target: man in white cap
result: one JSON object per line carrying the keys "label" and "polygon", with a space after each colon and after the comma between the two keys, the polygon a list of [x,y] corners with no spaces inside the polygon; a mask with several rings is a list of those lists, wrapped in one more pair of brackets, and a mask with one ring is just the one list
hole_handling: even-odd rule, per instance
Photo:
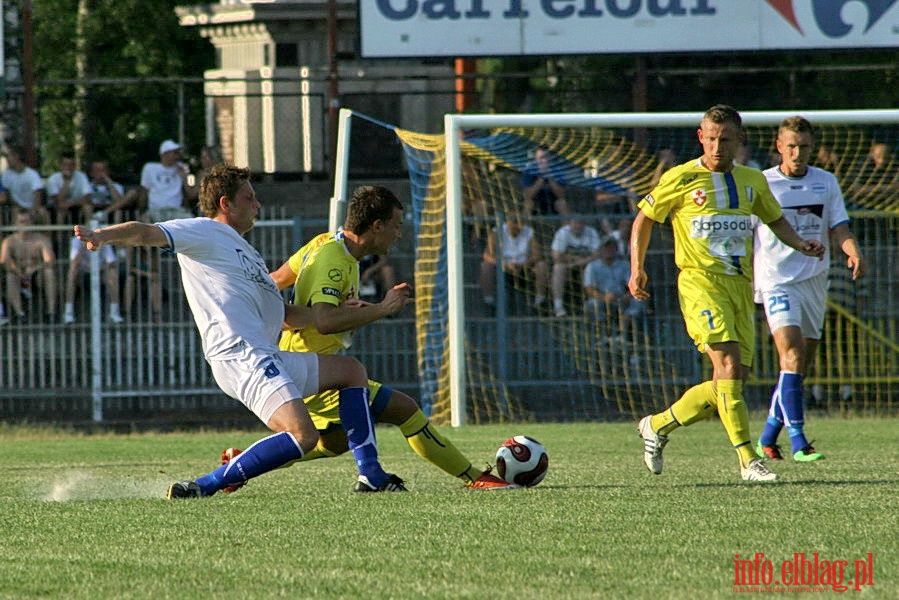
{"label": "man in white cap", "polygon": [[185,203],[196,199],[198,190],[193,186],[188,185],[187,179],[188,171],[186,167],[181,161],[181,146],[169,138],[161,143],[159,149],[160,162],[149,162],[144,165],[141,175],[140,187],[128,192],[120,204],[110,207],[109,212],[132,205],[146,194],[147,214],[151,222],[157,222],[180,218],[189,218],[193,216],[185,207]]}

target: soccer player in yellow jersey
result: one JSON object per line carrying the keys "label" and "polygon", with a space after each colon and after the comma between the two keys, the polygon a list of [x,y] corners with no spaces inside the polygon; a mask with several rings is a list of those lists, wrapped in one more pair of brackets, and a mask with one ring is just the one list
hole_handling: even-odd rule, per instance
{"label": "soccer player in yellow jersey", "polygon": [[[391,191],[379,186],[363,186],[355,189],[348,205],[348,213],[342,232],[319,234],[271,274],[280,290],[294,284],[294,304],[311,307],[315,326],[283,332],[280,345],[283,350],[333,354],[350,347],[352,330],[400,311],[412,298],[409,283],[401,283],[388,290],[380,303],[369,303],[359,300],[359,260],[369,254],[385,255],[400,237],[403,223],[403,206]],[[501,489],[518,487],[477,468],[448,440],[430,424],[428,419],[410,396],[374,381],[369,381],[371,412],[374,420],[398,425],[413,450],[420,456],[474,489]],[[337,391],[329,391],[305,398],[305,403],[320,434],[318,447],[304,456],[303,460],[336,456],[347,451],[346,436],[338,413],[339,397]]]}
{"label": "soccer player in yellow jersey", "polygon": [[778,479],[755,453],[749,436],[748,413],[742,394],[754,351],[752,272],[753,229],[750,215],[756,215],[782,242],[805,255],[822,257],[824,248],[817,240],[803,240],[786,220],[761,171],[733,163],[743,137],[741,116],[728,105],[715,105],[704,114],[697,133],[704,155],[666,171],[655,188],[641,200],[631,233],[631,264],[630,293],[638,300],[648,299],[645,259],[653,224],[670,218],[675,236],[675,262],[680,270],[678,281],[679,301],[688,332],[699,351],[707,353],[713,365],[713,379],[690,388],[664,412],[642,418],[637,429],[644,442],[644,463],[653,474],[661,474],[663,465],[662,451],[672,430],[709,417],[716,409],[739,458],[742,479],[750,481],[772,481]]}

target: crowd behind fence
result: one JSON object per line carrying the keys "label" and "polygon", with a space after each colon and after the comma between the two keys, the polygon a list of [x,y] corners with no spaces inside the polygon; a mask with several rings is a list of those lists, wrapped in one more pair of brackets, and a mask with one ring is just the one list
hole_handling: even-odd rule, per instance
{"label": "crowd behind fence", "polygon": [[[176,258],[162,254],[158,265],[164,305],[158,318],[149,308],[149,286],[143,285],[135,293],[136,308],[124,323],[111,323],[102,309],[91,311],[91,274],[82,277],[77,322],[68,324],[39,317],[40,290],[33,290],[28,302],[37,309],[34,317],[0,327],[0,420],[130,423],[163,422],[214,424],[224,422],[252,422],[245,410],[216,387],[202,353],[199,338],[182,292]],[[824,390],[822,409],[895,411],[896,375],[883,371],[896,363],[895,332],[888,329],[898,323],[896,217],[872,213],[853,213],[854,227],[872,267],[862,287],[839,291],[826,328],[815,384]],[[603,387],[622,384],[617,379],[629,368],[641,368],[632,354],[595,347],[585,359],[603,362],[599,380],[564,352],[567,330],[549,316],[477,314],[476,251],[470,250],[467,257],[471,319],[468,334],[473,346],[504,375],[500,384],[520,391],[535,404],[529,408],[531,418],[560,419],[620,418],[620,412],[603,401]],[[419,390],[415,324],[410,311],[359,330],[351,352],[367,365],[370,375],[417,397]],[[670,274],[658,273],[654,308],[634,344],[677,358],[678,366],[669,375],[685,386],[701,377],[702,364],[681,328],[672,269]],[[248,237],[274,269],[312,235],[327,228],[324,219],[300,219],[281,210],[260,221]],[[760,403],[776,369],[776,356],[761,318],[758,327],[760,341],[753,384]],[[406,240],[392,258],[404,280],[412,278],[413,255]],[[71,229],[47,226],[38,228],[66,249]],[[671,261],[671,247],[661,246],[656,257],[660,270]],[[64,279],[68,261],[60,256],[54,267],[60,280]],[[124,281],[127,256],[120,248],[119,276]],[[92,296],[105,307],[103,286]],[[868,349],[858,340],[869,339],[874,345]],[[835,258],[834,271],[840,273],[839,258]]]}

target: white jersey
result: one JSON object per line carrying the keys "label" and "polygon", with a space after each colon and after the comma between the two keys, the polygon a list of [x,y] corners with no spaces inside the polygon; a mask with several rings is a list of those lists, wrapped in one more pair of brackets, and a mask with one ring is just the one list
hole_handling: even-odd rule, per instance
{"label": "white jersey", "polygon": [[163,209],[181,209],[183,200],[181,169],[179,165],[175,164],[168,167],[158,162],[150,162],[145,164],[142,170],[140,185],[148,190],[148,208],[152,211],[157,211]]}
{"label": "white jersey", "polygon": [[25,167],[21,172],[14,171],[11,167],[2,174],[2,183],[7,192],[9,198],[11,199],[22,208],[30,210],[34,208],[34,192],[40,190],[44,189],[43,181],[37,171],[29,167]]}
{"label": "white jersey", "polygon": [[565,225],[555,232],[551,245],[551,250],[556,252],[584,257],[594,254],[598,249],[600,245],[600,238],[596,229],[590,226],[584,226],[579,236],[574,232],[570,225]]}
{"label": "white jersey", "polygon": [[502,226],[502,236],[501,240],[502,248],[502,265],[517,264],[519,265],[524,264],[528,261],[530,254],[530,243],[534,235],[534,230],[530,227],[526,225],[522,226],[521,230],[517,236],[513,237],[509,234],[508,225],[504,223]]}
{"label": "white jersey", "polygon": [[[86,175],[80,171],[74,171],[69,184],[68,197],[58,199],[62,202],[79,202],[86,196],[92,193],[90,182]],[[46,187],[48,196],[55,196],[60,193],[65,182],[62,172],[55,172],[48,177]]]}
{"label": "white jersey", "polygon": [[787,177],[776,167],[764,171],[771,190],[783,210],[784,216],[802,238],[820,241],[826,247],[823,260],[806,256],[782,243],[767,226],[760,225],[755,228],[754,253],[755,290],[767,290],[782,283],[803,281],[828,270],[830,257],[829,231],[839,225],[849,221],[842,193],[834,175],[827,171],[810,166],[803,177]]}
{"label": "white jersey", "polygon": [[201,337],[205,358],[210,361],[232,359],[248,353],[255,349],[271,355],[278,352],[278,341],[285,312],[283,300],[262,257],[234,228],[213,219],[201,217],[168,221],[158,224],[169,240],[169,250],[178,256],[183,287]]}

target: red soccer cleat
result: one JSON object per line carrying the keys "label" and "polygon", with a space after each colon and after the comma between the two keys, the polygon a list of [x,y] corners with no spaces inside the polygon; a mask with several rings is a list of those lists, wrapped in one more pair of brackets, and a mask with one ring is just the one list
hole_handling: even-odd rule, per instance
{"label": "red soccer cleat", "polygon": [[482,473],[478,478],[467,485],[468,489],[489,490],[512,489],[522,488],[517,484],[508,482],[503,479],[493,475],[490,468],[488,470]]}

